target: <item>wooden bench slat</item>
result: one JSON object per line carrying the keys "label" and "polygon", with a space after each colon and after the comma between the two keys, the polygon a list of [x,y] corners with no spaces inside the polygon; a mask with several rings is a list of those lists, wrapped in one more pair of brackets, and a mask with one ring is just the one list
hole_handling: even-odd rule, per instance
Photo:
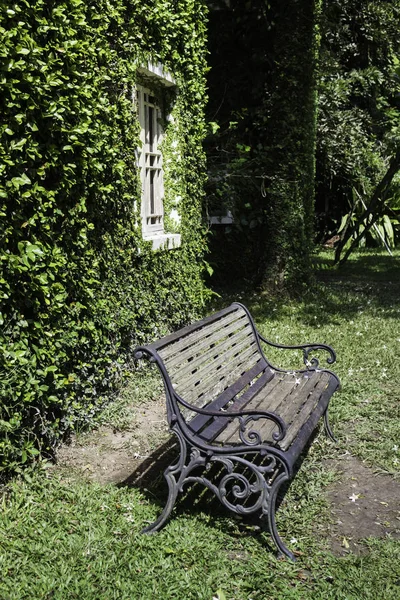
{"label": "wooden bench slat", "polygon": [[[295,384],[295,380],[292,376],[289,378],[286,373],[281,373],[277,372],[272,380],[268,381],[267,385],[263,387],[257,395],[247,404],[246,409],[254,411],[261,410],[263,406],[268,406],[268,410],[271,412],[277,412],[276,410],[281,400],[280,392],[286,397],[290,392]],[[216,438],[216,441],[226,444],[234,443],[238,443],[238,421],[232,421],[232,422],[223,433],[223,437]]]}
{"label": "wooden bench slat", "polygon": [[309,395],[304,403],[289,426],[285,438],[278,445],[284,450],[290,447],[302,425],[304,424],[317,405],[322,394],[328,386],[331,376],[325,372],[317,383],[314,389]]}
{"label": "wooden bench slat", "polygon": [[331,396],[338,388],[339,382],[337,378],[332,375],[327,386],[321,393],[318,403],[314,408],[299,430],[296,433],[296,437],[290,447],[285,451],[289,461],[293,464],[303,450],[316,427],[319,420],[326,410],[327,410]]}
{"label": "wooden bench slat", "polygon": [[201,373],[197,373],[189,379],[183,382],[173,381],[173,385],[180,396],[184,398],[190,403],[199,406],[212,401],[216,395],[220,394],[240,377],[244,373],[256,364],[260,359],[257,347],[254,342],[250,347],[244,348],[236,358],[231,351],[229,354],[231,361],[229,364],[229,370],[222,368],[225,362],[223,357],[220,357],[216,364],[202,370]]}
{"label": "wooden bench slat", "polygon": [[170,375],[172,383],[182,389],[197,385],[199,381],[203,380],[205,374],[215,373],[220,370],[225,371],[233,366],[232,363],[240,362],[242,355],[247,355],[248,352],[255,347],[255,342],[248,339],[247,334],[246,337],[235,341],[233,347],[230,342],[230,338],[224,343],[213,348],[213,354],[205,363],[201,363],[198,367],[195,362],[192,369],[193,373],[189,371],[184,367],[184,376],[182,376],[181,370],[177,369],[174,373]]}
{"label": "wooden bench slat", "polygon": [[168,365],[168,370],[172,373],[176,365],[181,364],[189,360],[195,359],[197,355],[201,355],[203,351],[231,336],[246,329],[250,332],[250,326],[243,316],[221,328],[219,328],[209,335],[200,335],[201,330],[190,334],[185,340],[184,348],[176,352],[171,354],[164,360],[163,351],[160,352],[166,365]]}
{"label": "wooden bench slat", "polygon": [[237,312],[240,307],[233,304],[223,309],[196,322],[186,326],[164,337],[149,344],[147,347],[153,351],[159,352],[168,346],[174,344],[191,333],[200,329],[205,328],[222,319],[227,315]]}
{"label": "wooden bench slat", "polygon": [[[301,376],[297,377],[287,373],[284,380],[285,384],[284,386],[282,380],[274,390],[271,395],[265,398],[259,408],[262,408],[263,405],[272,403],[276,412],[283,418],[287,425],[290,420],[291,416],[295,414],[297,405],[300,399],[307,396],[310,390],[314,388],[315,383],[313,375],[309,376]],[[270,424],[265,421],[260,429],[268,429]]]}
{"label": "wooden bench slat", "polygon": [[247,317],[244,311],[238,309],[219,319],[213,322],[209,325],[197,328],[193,331],[189,331],[189,332],[168,345],[159,349],[158,353],[166,363],[172,355],[185,350],[189,346],[193,344],[193,338],[195,338],[197,342],[206,337],[209,337],[214,331],[218,331],[231,323],[238,321],[246,321]]}
{"label": "wooden bench slat", "polygon": [[[256,394],[274,377],[274,373],[268,368],[245,392],[236,399],[233,405],[228,408],[227,413],[231,411],[239,412],[240,411],[248,408],[247,405]],[[200,436],[207,441],[214,441],[226,427],[230,426],[233,423],[228,418],[222,417],[217,417],[203,430],[201,432]]]}
{"label": "wooden bench slat", "polygon": [[195,371],[199,371],[210,362],[214,362],[215,358],[223,353],[235,348],[240,348],[239,344],[245,345],[249,345],[250,337],[254,335],[248,326],[247,326],[225,338],[210,340],[198,347],[193,348],[191,354],[184,355],[181,361],[175,360],[173,367],[168,363],[168,369],[170,373],[171,379],[176,379],[175,375],[178,374],[180,379],[188,375],[194,374]]}
{"label": "wooden bench slat", "polygon": [[[285,451],[292,443],[299,429],[305,422],[317,403],[321,395],[328,385],[331,377],[329,373],[323,372],[319,373],[313,372],[311,376],[302,378],[300,384],[296,385],[296,381],[291,374],[285,374],[284,378],[270,382],[246,407],[247,410],[267,410],[278,414],[285,422],[288,428],[285,438],[278,443],[279,447]],[[253,429],[259,433],[263,442],[275,445],[272,435],[279,428],[270,420],[263,419],[249,424],[249,429]],[[215,440],[221,443],[226,444],[240,444],[238,420],[234,420]]]}
{"label": "wooden bench slat", "polygon": [[[266,361],[261,360],[249,370],[242,375],[234,384],[230,386],[212,402],[207,407],[209,410],[219,410],[223,408],[238,395],[256,378],[261,374],[263,374],[257,379],[256,384],[266,374],[262,372],[266,369]],[[189,422],[190,429],[195,433],[199,432],[207,423],[216,418],[205,415],[198,414]],[[268,369],[270,378],[273,376],[272,372]],[[228,421],[227,419],[223,419],[226,425]],[[239,399],[243,398],[244,394],[242,394]],[[236,399],[235,406],[238,401]]]}
{"label": "wooden bench slat", "polygon": [[237,379],[244,374],[256,364],[257,355],[254,352],[245,362],[238,365],[235,370],[227,374],[220,380],[216,381],[211,378],[204,385],[204,392],[203,390],[188,392],[187,398],[190,403],[196,406],[201,407],[205,406],[208,402],[212,402],[216,397],[222,393],[237,381]]}
{"label": "wooden bench slat", "polygon": [[[306,382],[296,387],[290,394],[285,397],[277,408],[276,411],[283,419],[289,428],[294,422],[298,430],[304,421],[298,422],[297,415],[303,404],[311,397],[313,402],[316,395],[313,394],[316,388],[320,382],[321,378],[319,373],[314,373],[312,377],[302,380]],[[263,440],[267,442],[273,442],[273,432],[277,429],[270,422],[264,421],[260,427],[259,432]],[[284,439],[279,442],[279,448],[286,449],[295,438],[291,433],[290,444],[289,442],[286,435]],[[327,386],[324,382],[323,387]]]}

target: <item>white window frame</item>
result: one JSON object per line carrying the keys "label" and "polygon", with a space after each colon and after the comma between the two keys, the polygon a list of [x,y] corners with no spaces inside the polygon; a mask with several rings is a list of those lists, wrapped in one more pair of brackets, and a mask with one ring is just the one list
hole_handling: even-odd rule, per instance
{"label": "white window frame", "polygon": [[164,231],[164,215],[163,204],[164,194],[163,171],[163,158],[160,148],[163,137],[163,130],[161,120],[161,111],[153,92],[148,88],[138,85],[136,87],[137,95],[138,115],[141,128],[140,138],[141,144],[139,150],[138,162],[140,170],[142,190],[142,220],[144,236],[150,236]]}
{"label": "white window frame", "polygon": [[181,246],[181,234],[166,233],[164,229],[164,176],[163,159],[161,147],[164,136],[163,125],[164,121],[161,104],[153,88],[160,90],[162,86],[167,87],[174,85],[174,80],[169,74],[165,72],[160,64],[155,65],[147,64],[148,66],[139,68],[138,72],[143,78],[136,84],[135,97],[138,117],[141,131],[140,136],[141,146],[138,150],[138,166],[140,170],[141,190],[141,205],[142,235],[144,240],[151,241],[153,249],[171,249]]}

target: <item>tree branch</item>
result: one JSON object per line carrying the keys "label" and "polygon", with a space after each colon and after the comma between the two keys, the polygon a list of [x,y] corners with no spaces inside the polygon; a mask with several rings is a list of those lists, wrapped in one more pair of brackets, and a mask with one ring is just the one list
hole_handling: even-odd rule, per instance
{"label": "tree branch", "polygon": [[[364,213],[362,213],[353,225],[345,230],[344,234],[337,247],[336,251],[334,264],[343,265],[346,261],[351,253],[356,247],[360,241],[369,231],[380,217],[384,207],[391,183],[395,175],[400,169],[400,147],[391,160],[388,168],[385,174],[375,189],[369,204]],[[341,255],[345,246],[350,238],[356,235],[342,259]],[[360,231],[361,223],[365,223],[364,230]]]}

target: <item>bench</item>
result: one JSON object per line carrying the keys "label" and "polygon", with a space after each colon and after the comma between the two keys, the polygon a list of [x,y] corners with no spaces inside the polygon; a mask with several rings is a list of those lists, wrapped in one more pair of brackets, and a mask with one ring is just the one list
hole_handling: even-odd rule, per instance
{"label": "bench", "polygon": [[[278,535],[275,519],[277,493],[282,484],[294,477],[294,466],[316,427],[319,420],[323,416],[327,434],[335,441],[328,419],[328,405],[331,397],[340,385],[338,377],[331,370],[320,368],[317,357],[310,358],[311,352],[326,351],[328,365],[336,361],[334,350],[325,344],[309,344],[286,346],[269,341],[259,334],[246,307],[237,302],[204,319],[150,344],[136,348],[134,355],[137,360],[146,358],[157,365],[163,380],[166,394],[167,418],[171,430],[179,440],[180,454],[176,462],[165,469],[164,475],[168,484],[169,494],[164,510],[156,521],[144,529],[144,533],[153,533],[163,526],[170,515],[179,494],[187,484],[201,483],[214,493],[225,507],[240,515],[259,514],[268,525],[268,529],[279,551],[294,560],[294,556]],[[302,350],[305,368],[289,371],[273,366],[264,353],[264,347],[268,345],[289,350]]]}

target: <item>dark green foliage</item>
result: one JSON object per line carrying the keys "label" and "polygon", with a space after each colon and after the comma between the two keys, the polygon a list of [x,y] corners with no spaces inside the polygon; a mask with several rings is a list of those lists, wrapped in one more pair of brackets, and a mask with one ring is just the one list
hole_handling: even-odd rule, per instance
{"label": "dark green foliage", "polygon": [[[316,96],[316,67],[319,42],[317,24],[319,2],[308,0],[285,2],[259,0],[249,3],[232,0],[230,10],[216,12],[211,18],[210,43],[212,64],[217,75],[211,69],[210,90],[215,98],[210,107],[209,118],[221,127],[209,141],[209,166],[211,177],[211,198],[209,212],[213,213],[219,204],[231,210],[235,219],[231,232],[217,233],[226,245],[231,241],[228,258],[241,267],[239,274],[245,274],[257,284],[296,289],[310,279],[310,251],[313,244]],[[218,97],[215,92],[218,85],[221,90]]]}
{"label": "dark green foliage", "polygon": [[319,95],[319,110],[317,146],[317,211],[319,215],[321,239],[333,233],[342,216],[351,212],[363,213],[361,202],[356,207],[353,197],[361,197],[367,205],[389,167],[390,162],[400,145],[399,126],[399,74],[396,70],[400,49],[399,25],[400,19],[400,0],[389,2],[385,0],[324,0],[321,21],[321,77]]}
{"label": "dark green foliage", "polygon": [[[203,3],[189,0],[149,2],[145,0],[43,1],[18,0],[11,5],[1,1],[0,24],[1,119],[0,126],[1,310],[0,351],[0,449],[3,473],[35,457],[39,451],[49,453],[65,431],[88,422],[119,381],[130,345],[161,334],[197,315],[205,299],[202,281],[204,240],[200,221],[204,164],[201,142],[203,136],[205,11]],[[139,184],[135,154],[139,143],[137,118],[132,105],[132,90],[138,65],[149,59],[162,62],[175,76],[179,90],[172,112],[174,119],[169,125],[180,155],[165,147],[166,190],[165,211],[168,216],[176,195],[180,195],[182,248],[166,252],[153,252],[141,237]]]}
{"label": "dark green foliage", "polygon": [[[396,153],[392,158],[385,174],[376,187],[369,201],[368,206],[363,206],[363,210],[361,214],[354,218],[353,224],[349,221],[341,234],[341,238],[336,248],[335,255],[335,263],[342,265],[362,240],[365,241],[366,235],[378,232],[380,238],[385,241],[385,245],[389,251],[389,248],[384,236],[389,231],[391,235],[392,246],[394,246],[394,231],[389,217],[385,214],[386,204],[390,190],[393,186],[393,180],[395,176],[400,170],[400,146]],[[380,216],[383,221],[379,228],[377,223]],[[346,247],[346,251],[343,257],[340,256]],[[375,226],[376,230],[372,230]]]}
{"label": "dark green foliage", "polygon": [[276,18],[275,66],[271,94],[266,100],[267,118],[263,132],[265,136],[263,155],[269,177],[266,200],[263,210],[263,228],[262,277],[264,281],[272,278],[280,284],[289,284],[299,292],[299,286],[309,281],[311,272],[310,254],[313,248],[314,216],[315,141],[316,131],[316,72],[319,44],[317,33],[317,12],[319,1],[302,1],[283,3]]}

